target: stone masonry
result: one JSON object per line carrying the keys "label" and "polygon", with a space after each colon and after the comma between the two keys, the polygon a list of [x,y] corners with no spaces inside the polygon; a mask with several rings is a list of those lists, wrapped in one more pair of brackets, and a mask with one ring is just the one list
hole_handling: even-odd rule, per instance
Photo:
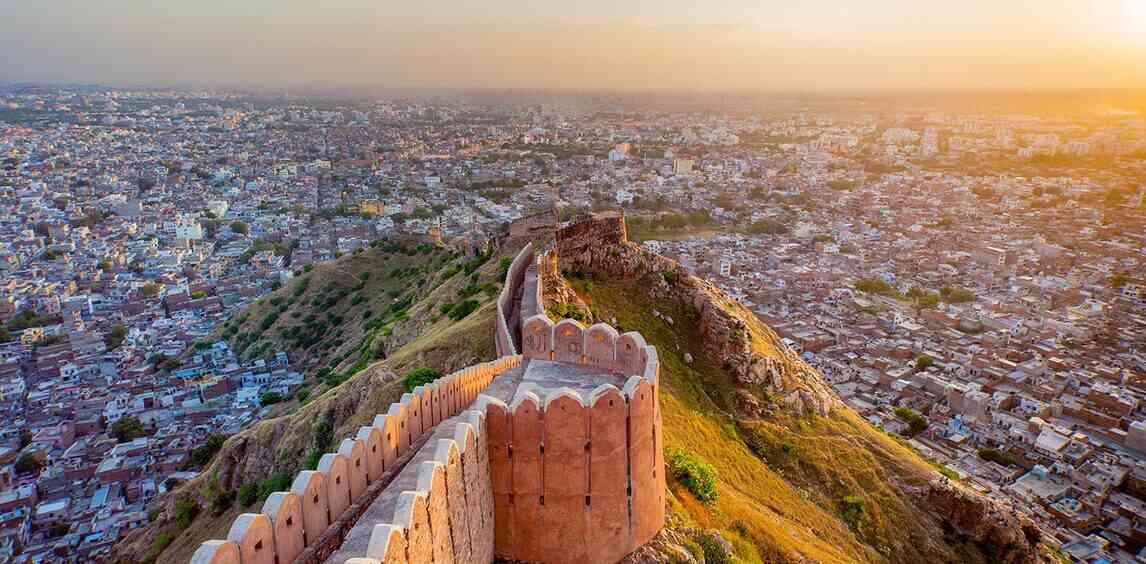
{"label": "stone masonry", "polygon": [[537,255],[529,243],[511,263],[498,303],[494,338],[500,359],[457,372],[413,391],[322,459],[317,470],[300,472],[290,491],[271,494],[260,513],[245,513],[235,520],[226,540],[207,541],[194,553],[191,564],[366,564],[491,562],[495,559],[550,563],[617,562],[652,539],[665,523],[665,480],[659,405],[659,364],[656,352],[638,333],[621,334],[604,323],[587,328],[573,320],[550,321],[543,312]]}

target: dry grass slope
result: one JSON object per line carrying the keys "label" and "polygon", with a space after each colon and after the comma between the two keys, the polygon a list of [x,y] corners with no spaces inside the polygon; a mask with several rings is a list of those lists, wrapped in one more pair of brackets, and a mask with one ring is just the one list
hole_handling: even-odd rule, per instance
{"label": "dry grass slope", "polygon": [[[745,420],[732,414],[736,389],[732,376],[705,357],[690,305],[651,301],[635,281],[610,281],[574,282],[581,296],[604,319],[614,318],[623,330],[638,330],[659,350],[664,386],[661,397],[666,449],[681,448],[711,463],[718,475],[720,496],[712,505],[703,504],[679,484],[671,483],[672,509],[684,527],[717,529],[733,543],[736,557],[745,562],[921,562],[976,562],[984,559],[972,545],[946,535],[938,519],[927,512],[914,492],[936,474],[927,462],[847,409],[837,409],[828,417],[793,415],[783,410],[761,420]],[[844,496],[857,496],[864,501],[864,516],[849,523],[842,508]],[[754,339],[764,334],[763,326],[753,319],[748,325]],[[654,308],[674,319],[672,326],[648,313]],[[686,351],[695,358],[691,366],[683,362]],[[767,403],[766,394],[753,390]],[[761,339],[760,349],[769,348]]]}

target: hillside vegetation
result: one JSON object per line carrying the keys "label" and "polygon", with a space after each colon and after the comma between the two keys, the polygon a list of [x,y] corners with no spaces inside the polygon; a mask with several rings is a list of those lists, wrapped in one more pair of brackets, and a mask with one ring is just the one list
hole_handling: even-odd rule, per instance
{"label": "hillside vegetation", "polygon": [[352,373],[373,361],[382,359],[419,335],[426,324],[405,322],[420,313],[432,318],[462,319],[461,315],[448,316],[432,308],[468,302],[472,308],[488,300],[500,287],[496,277],[477,272],[489,259],[487,255],[465,256],[433,245],[378,241],[372,247],[312,269],[308,266],[276,292],[261,299],[222,326],[217,336],[226,339],[237,353],[247,359],[270,356],[279,351],[287,352],[294,363],[321,377],[334,373]]}
{"label": "hillside vegetation", "polygon": [[495,357],[492,329],[496,310],[494,299],[505,270],[500,255],[462,256],[437,247],[382,244],[374,248],[314,267],[245,310],[224,327],[221,334],[250,358],[284,349],[307,372],[305,390],[277,407],[272,416],[225,440],[198,477],[178,487],[153,510],[150,524],[130,534],[116,546],[113,561],[185,564],[202,540],[225,537],[233,519],[240,513],[259,509],[267,494],[287,488],[297,471],[316,466],[319,456],[384,411],[404,392],[400,376],[417,367],[429,367],[446,373]]}
{"label": "hillside vegetation", "polygon": [[[678,270],[680,266],[625,244],[619,247],[590,247],[582,251],[566,292],[546,292],[570,297],[570,301],[545,304],[550,310],[575,311],[588,321],[607,321],[623,331],[638,330],[658,349],[662,379],[661,404],[669,482],[670,526],[636,557],[637,561],[774,562],[1001,562],[1018,564],[1038,561],[1035,534],[1016,520],[984,525],[987,501],[969,492],[951,496],[935,486],[940,471],[897,438],[876,429],[834,398],[818,374],[784,354],[776,334],[723,294]],[[289,285],[246,313],[247,318],[229,329],[232,339],[250,330],[252,319],[287,305],[259,336],[240,338],[259,348],[264,339],[304,357],[316,384],[304,406],[296,398],[285,415],[266,420],[227,440],[203,473],[168,497],[150,525],[133,533],[116,548],[121,562],[152,561],[183,564],[202,540],[224,537],[232,519],[290,476],[401,396],[400,374],[420,366],[449,371],[493,357],[494,295],[512,251],[476,260],[433,250],[414,254],[377,249],[314,269],[306,286]],[[330,311],[326,334],[311,343],[291,336],[292,329]]]}
{"label": "hillside vegetation", "polygon": [[[783,562],[813,560],[823,562],[917,562],[926,560],[954,562],[988,561],[974,545],[948,533],[917,497],[938,474],[925,460],[844,408],[835,409],[827,416],[795,414],[784,408],[773,409],[771,415],[753,419],[737,416],[733,398],[738,394],[734,377],[704,355],[697,322],[688,305],[649,301],[642,283],[599,279],[575,284],[581,296],[602,319],[615,319],[621,330],[639,330],[657,348],[662,367],[661,401],[666,451],[683,451],[710,465],[717,475],[717,499],[706,504],[679,482],[670,480],[671,504],[678,527],[701,530],[716,529],[733,544],[735,556],[744,562]],[[672,325],[648,313],[656,309],[674,320]],[[763,327],[748,325],[754,340]],[[693,356],[691,365],[684,363],[685,352]],[[762,402],[769,401],[765,393],[757,392]]]}

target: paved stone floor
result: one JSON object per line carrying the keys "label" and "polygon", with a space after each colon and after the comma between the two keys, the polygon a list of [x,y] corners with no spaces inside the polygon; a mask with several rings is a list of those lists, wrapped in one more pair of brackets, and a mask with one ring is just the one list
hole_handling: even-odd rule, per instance
{"label": "paved stone floor", "polygon": [[536,263],[532,263],[527,269],[524,276],[524,281],[521,288],[522,295],[521,300],[521,319],[525,320],[541,312],[537,300],[538,278],[538,268]]}
{"label": "paved stone floor", "polygon": [[519,387],[524,390],[531,390],[543,400],[550,391],[563,387],[568,387],[578,392],[587,400],[591,391],[603,384],[610,384],[622,389],[626,380],[620,376],[592,366],[567,364],[540,360],[529,361]]}

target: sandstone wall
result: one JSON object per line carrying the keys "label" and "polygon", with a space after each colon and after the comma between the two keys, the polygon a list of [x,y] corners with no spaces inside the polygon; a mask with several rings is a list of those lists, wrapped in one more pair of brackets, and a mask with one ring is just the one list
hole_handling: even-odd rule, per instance
{"label": "sandstone wall", "polygon": [[499,357],[512,356],[517,354],[512,332],[515,328],[510,326],[514,323],[511,318],[514,312],[514,304],[515,298],[524,280],[526,271],[535,259],[535,255],[533,243],[528,243],[516,256],[507,272],[506,278],[497,301],[497,311],[495,333],[495,348]]}
{"label": "sandstone wall", "polygon": [[604,370],[623,375],[644,375],[650,359],[656,359],[656,348],[647,345],[642,335],[636,332],[620,334],[609,324],[599,323],[587,328],[576,320],[567,319],[554,323],[543,313],[524,320],[521,327],[522,342],[521,353],[524,358],[592,365]]}
{"label": "sandstone wall", "polygon": [[[376,416],[371,426],[360,428],[355,437],[342,441],[337,452],[324,454],[317,470],[299,472],[289,492],[274,492],[265,502],[261,512],[241,514],[233,523],[226,540],[205,541],[192,557],[192,564],[287,564],[293,562],[320,562],[340,545],[344,534],[406,461],[413,445],[441,422],[465,410],[497,375],[520,364],[521,356],[506,356],[499,360],[472,366],[403,395],[401,401],[392,405],[387,414]],[[492,529],[492,499],[482,498],[482,484],[488,489],[488,460],[484,454],[482,412],[472,410],[458,427],[449,445],[427,443],[422,448],[439,448],[442,460],[426,471],[426,489],[407,498],[404,507],[414,521],[401,522],[401,540],[413,550],[423,550],[422,536],[434,541],[442,563],[448,560],[442,551],[455,549],[439,536],[435,537],[423,530],[406,534],[411,526],[437,523],[439,531],[444,531],[450,518],[442,510],[456,515],[458,536],[462,530],[478,532]],[[488,552],[492,561],[492,531],[487,542],[467,540],[460,563]],[[472,487],[474,502],[461,502],[451,496]],[[480,518],[476,527],[461,517],[472,512]],[[437,513],[422,516],[421,509]],[[410,562],[431,562],[412,557]],[[470,474],[464,471],[468,460]]]}
{"label": "sandstone wall", "polygon": [[[617,358],[615,345],[623,341],[610,326],[597,326],[580,332],[566,320],[541,331],[542,341],[562,329],[569,329],[565,352],[579,352],[578,362],[588,362],[586,338],[600,355],[601,366],[630,376],[622,389],[606,384],[585,395],[573,389],[560,388],[541,398],[529,391],[520,392],[509,405],[491,398],[484,402],[496,530],[493,547],[499,559],[553,563],[616,562],[650,540],[663,527],[665,515],[665,479],[658,395],[659,365],[654,347],[645,346],[639,335],[625,335],[642,347],[633,351],[637,361],[631,364]],[[549,358],[556,353],[550,347],[534,358]],[[538,318],[526,327],[547,327]]]}
{"label": "sandstone wall", "polygon": [[448,422],[454,428],[445,434],[448,438],[429,442],[422,446],[423,453],[431,453],[417,468],[408,468],[403,472],[416,472],[417,479],[414,488],[398,493],[392,519],[374,523],[364,555],[345,560],[350,564],[399,564],[492,562],[494,557],[494,516],[484,412],[482,406],[462,412]]}

